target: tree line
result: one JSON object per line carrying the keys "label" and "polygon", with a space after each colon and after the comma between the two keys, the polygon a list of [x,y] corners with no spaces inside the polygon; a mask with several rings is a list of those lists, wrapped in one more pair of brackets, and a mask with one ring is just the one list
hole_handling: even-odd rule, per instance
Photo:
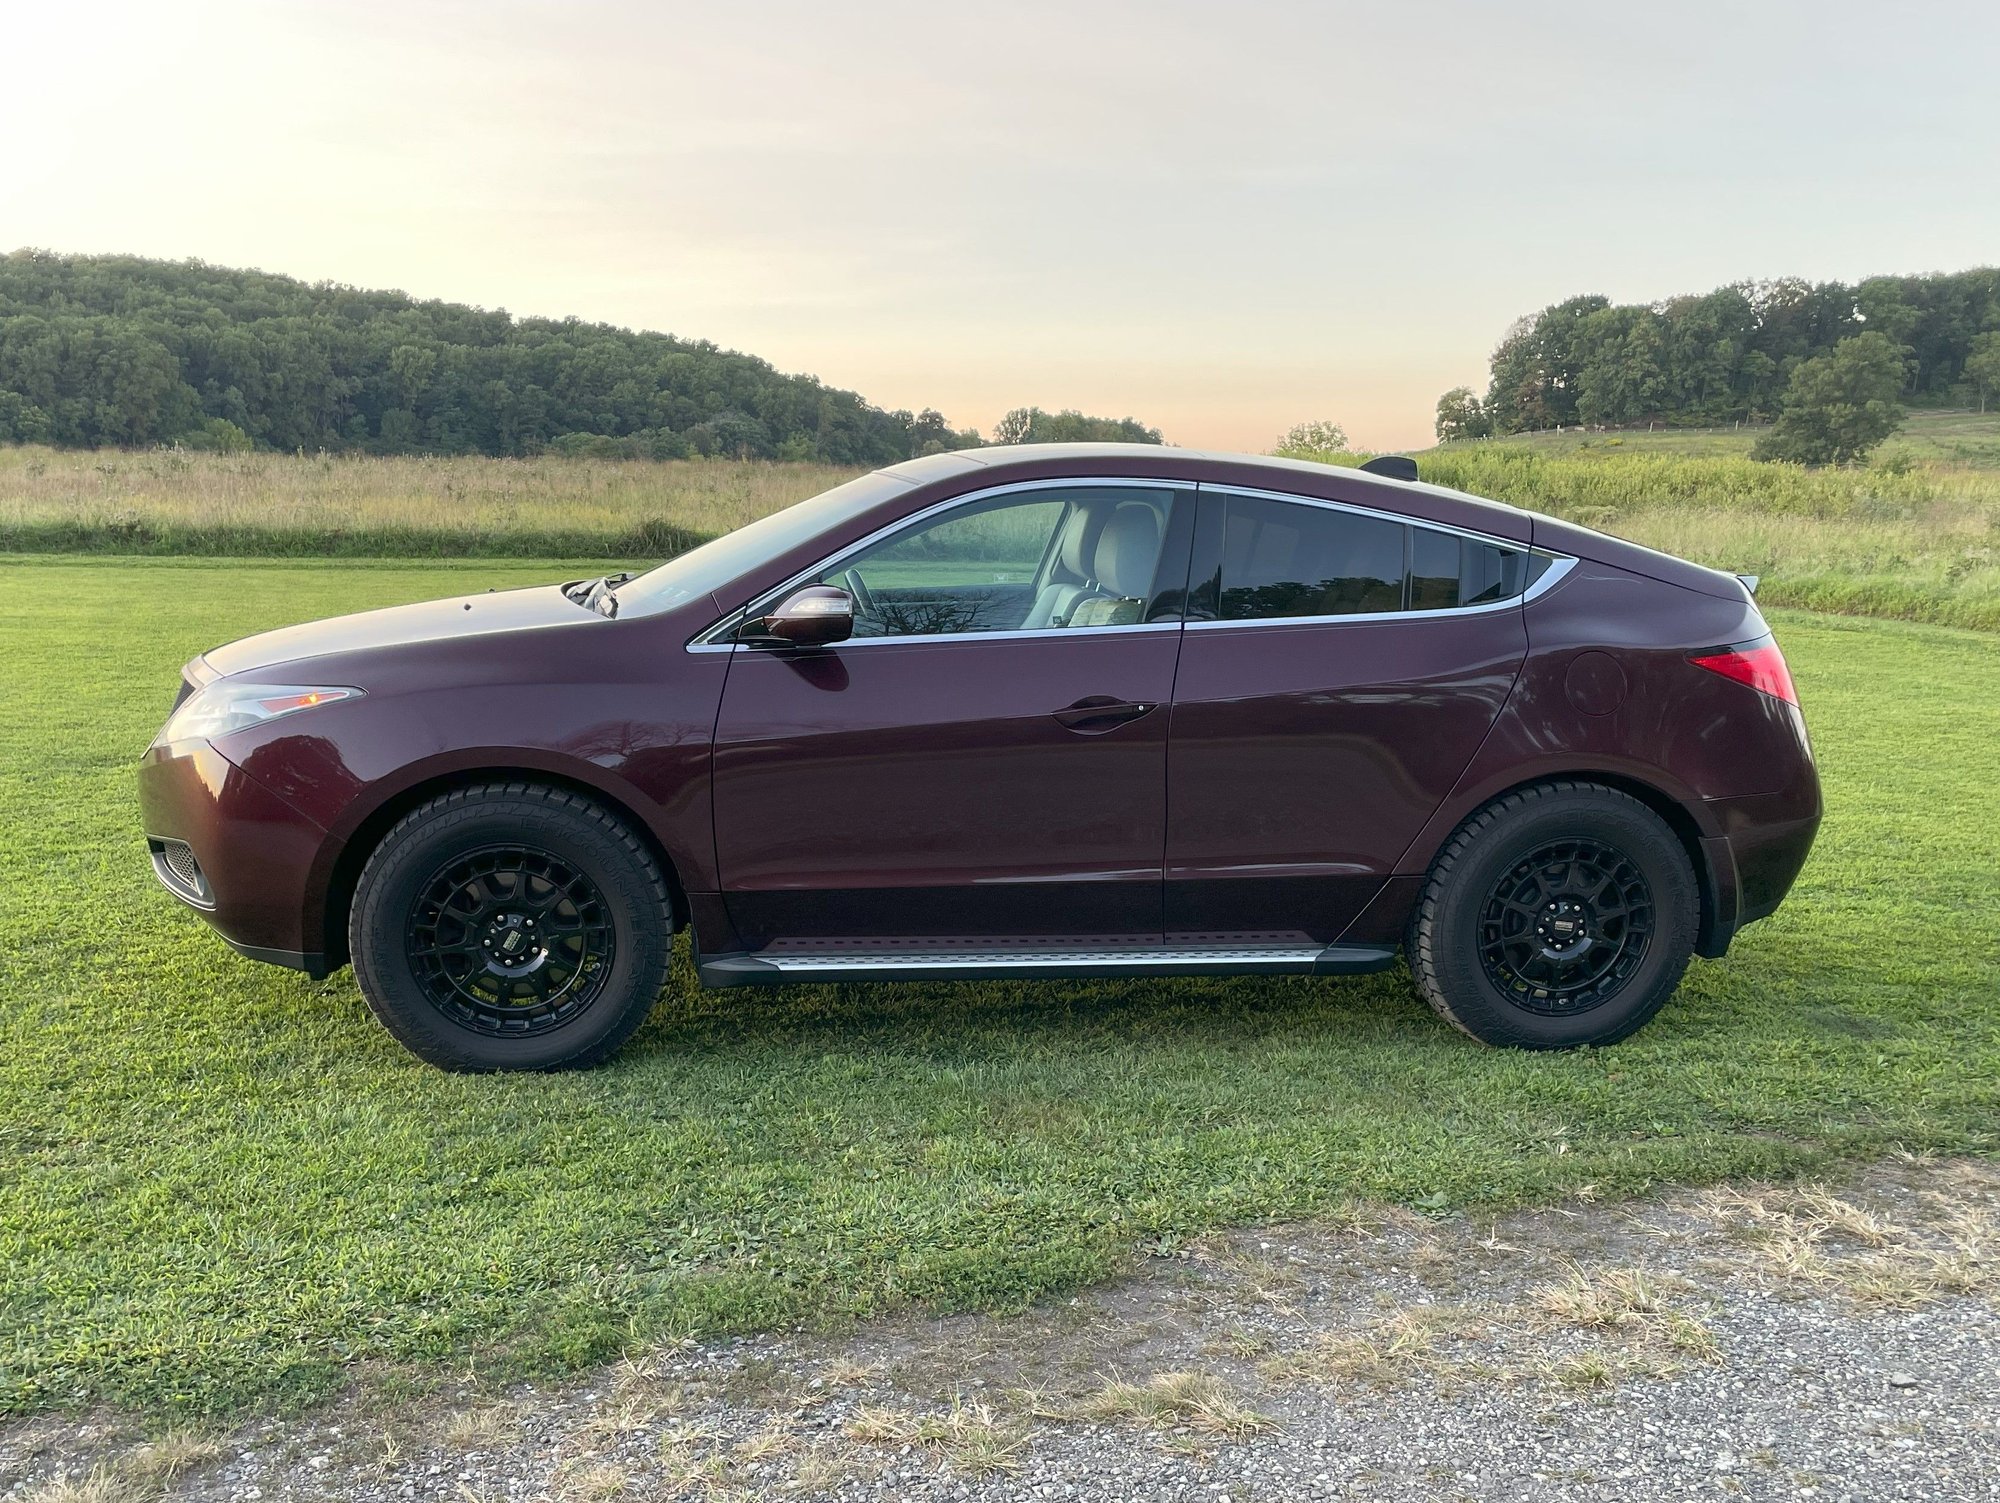
{"label": "tree line", "polygon": [[[877,465],[984,442],[975,430],[954,428],[935,409],[889,411],[810,376],[780,373],[766,361],[702,341],[569,319],[515,318],[503,311],[216,266],[118,256],[67,256],[29,249],[0,257],[0,440],[82,447],[178,444],[193,448],[518,456],[547,452],[665,458],[703,455]],[[1137,421],[1021,407],[1004,419],[995,441],[1163,440]]]}
{"label": "tree line", "polygon": [[[1743,283],[1656,303],[1615,305],[1600,295],[1574,297],[1516,321],[1491,356],[1489,388],[1482,399],[1466,386],[1447,392],[1438,403],[1437,432],[1441,441],[1571,426],[1649,423],[1696,426],[1782,418],[1787,408],[1824,397],[1851,376],[1865,387],[1864,401],[1983,406],[2000,395],[2000,267],[1945,274],[1875,277],[1853,284],[1786,279]],[[1865,337],[1830,375],[1827,364],[1845,343]],[[1896,364],[1885,382],[1885,360]]]}

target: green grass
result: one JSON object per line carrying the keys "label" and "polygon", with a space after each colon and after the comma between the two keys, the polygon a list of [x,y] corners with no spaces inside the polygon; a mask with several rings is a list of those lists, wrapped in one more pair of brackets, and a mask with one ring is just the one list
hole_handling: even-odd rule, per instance
{"label": "green grass", "polygon": [[1763,428],[1554,431],[1442,446],[1417,455],[1423,478],[1558,516],[1716,567],[1763,576],[1766,602],[1823,610],[2000,630],[2000,412],[1918,411],[1862,468],[1815,471],[1751,461],[1749,454]]}
{"label": "green grass", "polygon": [[1813,471],[1737,457],[1688,457],[1662,453],[1552,456],[1531,448],[1497,443],[1446,447],[1417,457],[1423,479],[1536,510],[1723,569],[1762,576],[1765,603],[2000,630],[2000,475],[1931,465],[1898,472],[1865,469]]}
{"label": "green grass", "polygon": [[406,1383],[474,1364],[489,1377],[587,1364],[664,1333],[831,1319],[904,1305],[1003,1308],[1110,1273],[1132,1254],[1226,1223],[1310,1215],[1362,1196],[1442,1210],[1542,1201],[1587,1186],[1614,1196],[1666,1181],[1796,1171],[1890,1147],[1992,1151],[2000,1106],[2000,880],[1988,817],[2000,764],[2000,643],[1949,629],[1791,615],[1777,619],[1816,730],[1831,808],[1820,846],[1790,904],[1719,963],[1695,963],[1679,999],[1639,1037],[1613,1050],[1541,1057],[1480,1050],[1415,1003],[1402,977],[819,988],[758,995],[694,992],[683,956],[666,1000],[624,1055],[597,1073],[543,1078],[450,1078],[415,1063],[370,1021],[347,973],[322,983],[239,960],[153,885],[140,845],[131,776],[186,656],[225,638],[317,614],[580,572],[579,564],[411,566],[39,560],[0,562],[0,997],[0,1408],[25,1411],[105,1400],[159,1412],[307,1401],[368,1373]]}

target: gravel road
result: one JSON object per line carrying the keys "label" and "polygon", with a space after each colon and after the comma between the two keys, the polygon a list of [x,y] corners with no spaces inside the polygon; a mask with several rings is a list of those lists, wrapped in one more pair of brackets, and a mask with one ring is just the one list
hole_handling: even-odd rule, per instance
{"label": "gravel road", "polygon": [[1231,1234],[1146,1261],[1119,1283],[1012,1318],[887,1319],[832,1338],[804,1333],[670,1347],[580,1380],[497,1392],[445,1388],[398,1404],[360,1393],[308,1416],[221,1432],[153,1434],[118,1415],[38,1419],[0,1428],[0,1498],[38,1503],[147,1503],[151,1500],[546,1500],[802,1498],[857,1500],[1592,1499],[1851,1499],[1858,1503],[2000,1497],[2000,1165],[1898,1158],[1831,1185],[1750,1185],[1599,1206],[1588,1201],[1492,1219],[1428,1219],[1403,1211]]}

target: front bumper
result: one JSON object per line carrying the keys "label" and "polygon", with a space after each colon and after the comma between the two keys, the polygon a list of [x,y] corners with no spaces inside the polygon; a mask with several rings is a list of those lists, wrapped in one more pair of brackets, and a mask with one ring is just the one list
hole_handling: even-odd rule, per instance
{"label": "front bumper", "polygon": [[[327,974],[323,937],[309,910],[307,881],[327,833],[205,741],[188,741],[150,747],[141,762],[138,779],[143,823],[161,882],[176,898],[202,915],[232,947],[252,958],[296,968],[316,977]],[[161,846],[169,841],[183,844],[199,867],[200,883],[177,880],[176,862],[165,862]]]}

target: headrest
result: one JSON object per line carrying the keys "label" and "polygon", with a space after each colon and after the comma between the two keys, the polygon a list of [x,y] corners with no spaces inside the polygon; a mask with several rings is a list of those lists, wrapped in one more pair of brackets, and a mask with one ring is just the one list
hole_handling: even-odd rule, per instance
{"label": "headrest", "polygon": [[1105,519],[1105,511],[1100,507],[1081,505],[1074,509],[1065,523],[1058,554],[1060,565],[1070,574],[1081,580],[1093,577],[1094,558],[1097,540]]}
{"label": "headrest", "polygon": [[1118,596],[1140,598],[1149,592],[1157,566],[1162,532],[1161,516],[1157,508],[1138,502],[1120,503],[1105,523],[1094,550],[1095,576],[1100,585]]}

